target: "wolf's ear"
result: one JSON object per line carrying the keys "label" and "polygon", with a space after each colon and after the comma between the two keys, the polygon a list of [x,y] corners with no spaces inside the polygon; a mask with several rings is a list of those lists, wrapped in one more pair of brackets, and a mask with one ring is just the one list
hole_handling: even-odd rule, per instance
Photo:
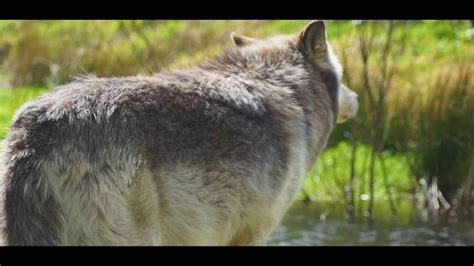
{"label": "wolf's ear", "polygon": [[247,45],[255,41],[256,41],[256,39],[248,37],[242,35],[238,35],[234,32],[232,32],[230,36],[236,46],[240,46],[239,47]]}
{"label": "wolf's ear", "polygon": [[297,37],[297,41],[299,46],[309,53],[322,56],[327,53],[327,39],[325,23],[320,20],[315,20],[307,24],[299,33]]}

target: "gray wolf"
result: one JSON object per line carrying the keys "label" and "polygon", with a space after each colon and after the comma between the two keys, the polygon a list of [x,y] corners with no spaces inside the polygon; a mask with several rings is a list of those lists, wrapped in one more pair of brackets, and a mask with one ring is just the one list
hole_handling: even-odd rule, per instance
{"label": "gray wolf", "polygon": [[104,78],[82,76],[22,106],[16,113],[5,142],[4,201],[3,205],[5,244],[12,245],[264,245],[269,235],[278,224],[293,201],[307,172],[315,162],[336,123],[354,117],[358,107],[357,96],[341,83],[342,69],[327,39],[324,21],[312,21],[296,35],[259,39],[231,34],[234,45],[220,55],[192,68],[148,76]]}

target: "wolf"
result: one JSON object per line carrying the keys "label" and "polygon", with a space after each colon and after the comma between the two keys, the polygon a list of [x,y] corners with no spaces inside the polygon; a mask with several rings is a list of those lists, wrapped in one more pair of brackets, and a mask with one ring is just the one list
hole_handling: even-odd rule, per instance
{"label": "wolf", "polygon": [[269,235],[279,223],[294,199],[308,170],[314,165],[336,123],[355,117],[358,107],[357,95],[342,83],[342,68],[327,39],[325,22],[317,20],[309,23],[295,35],[270,37],[259,39],[231,33],[233,45],[221,54],[194,67],[147,76],[101,78],[91,75],[81,76],[22,106],[16,113],[6,138],[3,215],[5,244],[14,246],[93,245],[166,245],[177,246],[200,245],[265,245]]}

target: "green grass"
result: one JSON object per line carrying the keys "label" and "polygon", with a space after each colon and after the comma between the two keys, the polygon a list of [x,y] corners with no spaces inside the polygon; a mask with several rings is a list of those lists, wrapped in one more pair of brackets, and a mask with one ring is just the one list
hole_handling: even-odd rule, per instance
{"label": "green grass", "polygon": [[[305,179],[299,199],[310,199],[316,201],[338,201],[342,203],[347,194],[350,177],[352,146],[347,142],[341,142],[336,146],[325,150],[318,160],[316,164]],[[387,183],[396,198],[404,197],[416,187],[410,169],[407,165],[405,156],[388,152],[382,154],[385,161]],[[368,193],[368,185],[369,174],[368,170],[369,158],[371,151],[371,147],[363,144],[358,144],[355,167],[355,188],[356,200],[362,199],[365,200]],[[376,159],[375,174],[374,195],[375,199],[384,199],[387,197],[386,190],[383,180],[383,172],[380,160]]]}
{"label": "green grass", "polygon": [[26,88],[19,88],[14,90],[6,89],[0,89],[0,140],[4,139],[9,127],[11,120],[16,110],[27,101],[33,99],[47,91],[47,88],[24,87]]}
{"label": "green grass", "polygon": [[[50,77],[49,64],[59,65],[58,78],[61,83],[69,80],[70,75],[92,70],[99,75],[130,75],[140,73],[151,73],[170,67],[179,67],[199,62],[206,56],[218,53],[231,44],[229,36],[231,31],[256,37],[262,37],[280,34],[295,34],[308,22],[303,20],[279,20],[247,21],[235,20],[213,21],[111,21],[0,21],[0,62],[4,67],[0,72],[0,76],[5,75],[17,86],[46,85]],[[410,78],[399,80],[405,84],[414,78],[413,74],[424,76],[430,74],[433,68],[444,64],[446,60],[467,60],[474,58],[473,40],[469,21],[464,21],[398,21],[399,26],[406,30],[396,33],[398,39],[403,38],[408,44],[407,52],[398,62],[405,70],[404,75]],[[349,55],[354,48],[357,37],[357,27],[352,21],[327,21],[328,37],[339,53],[343,44]],[[377,34],[383,36],[386,32],[380,27]],[[408,67],[415,62],[416,72]]]}

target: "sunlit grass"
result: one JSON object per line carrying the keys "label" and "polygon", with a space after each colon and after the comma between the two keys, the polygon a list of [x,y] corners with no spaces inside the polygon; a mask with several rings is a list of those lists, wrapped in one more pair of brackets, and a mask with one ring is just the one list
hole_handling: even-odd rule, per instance
{"label": "sunlit grass", "polygon": [[[45,86],[49,77],[48,70],[33,80],[30,74],[39,68],[53,63],[59,66],[58,76],[61,83],[68,81],[70,76],[85,71],[91,71],[101,75],[130,75],[140,73],[153,73],[176,63],[176,59],[191,64],[202,61],[204,53],[208,51],[221,51],[227,46],[231,45],[229,35],[232,31],[254,37],[263,37],[281,34],[295,34],[308,22],[304,20],[266,20],[254,21],[232,20],[210,21],[112,21],[10,21],[0,22],[0,47],[8,47],[9,51],[3,63],[9,66],[5,71],[12,75],[12,81],[17,85],[30,85],[33,81]],[[397,60],[397,65],[404,70],[404,78],[396,82],[401,85],[406,84],[405,80],[422,79],[421,83],[426,82],[426,76],[430,74],[433,68],[449,63],[474,57],[472,30],[468,20],[455,22],[443,21],[405,21],[398,24],[406,30],[395,33],[398,42],[402,41],[408,43],[406,53]],[[327,22],[328,37],[339,53],[343,46],[350,55],[357,42],[357,24],[350,21],[335,21],[331,20]],[[381,39],[385,33],[382,29],[377,33]],[[378,65],[375,58],[373,64]],[[351,71],[347,65],[347,71]]]}
{"label": "sunlit grass", "polygon": [[[350,180],[351,158],[352,146],[347,142],[341,142],[336,146],[328,149],[324,151],[313,168],[304,181],[303,189],[299,197],[301,199],[310,199],[316,201],[338,201],[342,203],[348,200],[348,195]],[[406,156],[389,152],[385,152],[383,156],[385,163],[386,176],[389,189],[395,193],[394,197],[403,197],[407,195],[414,186],[414,181],[409,167],[406,162]],[[369,145],[358,144],[356,156],[355,169],[355,190],[356,200],[367,200],[368,192],[367,181],[369,177],[368,166],[369,161],[368,159],[372,149]],[[384,199],[387,196],[386,187],[383,181],[384,177],[381,161],[377,158],[375,168],[376,182],[374,188],[374,198]]]}

